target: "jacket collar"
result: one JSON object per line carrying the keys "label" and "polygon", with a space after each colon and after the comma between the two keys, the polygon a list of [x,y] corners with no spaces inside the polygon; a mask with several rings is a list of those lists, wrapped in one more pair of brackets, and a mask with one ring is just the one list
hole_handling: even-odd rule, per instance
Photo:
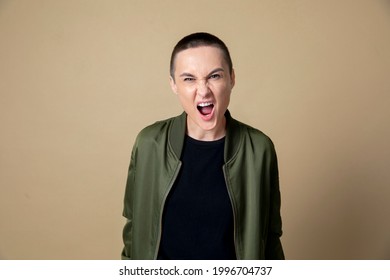
{"label": "jacket collar", "polygon": [[[238,121],[232,118],[228,109],[225,114],[226,120],[226,129],[225,148],[224,155],[225,159],[225,163],[227,163],[234,157],[238,150],[241,144],[242,139],[241,134],[242,127]],[[174,119],[169,133],[169,141],[175,155],[179,160],[180,158],[183,147],[186,130],[186,123],[187,115],[184,111],[183,113]]]}

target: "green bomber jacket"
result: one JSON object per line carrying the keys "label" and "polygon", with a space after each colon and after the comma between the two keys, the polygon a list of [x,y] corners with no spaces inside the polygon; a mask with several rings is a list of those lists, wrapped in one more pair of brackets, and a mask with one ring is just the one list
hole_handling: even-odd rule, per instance
{"label": "green bomber jacket", "polygon": [[[234,242],[237,259],[284,259],[284,254],[280,239],[282,232],[282,224],[280,212],[281,201],[280,196],[277,159],[273,143],[267,136],[260,131],[236,120],[226,111],[226,132],[223,170],[227,187],[233,210],[234,226]],[[127,220],[123,230],[123,237],[124,247],[122,253],[122,259],[157,259],[161,236],[162,218],[165,200],[178,175],[181,165],[180,157],[186,131],[186,120],[187,116],[184,111],[181,115],[162,121],[157,122],[143,129],[137,137],[132,151],[124,199],[123,215]]]}

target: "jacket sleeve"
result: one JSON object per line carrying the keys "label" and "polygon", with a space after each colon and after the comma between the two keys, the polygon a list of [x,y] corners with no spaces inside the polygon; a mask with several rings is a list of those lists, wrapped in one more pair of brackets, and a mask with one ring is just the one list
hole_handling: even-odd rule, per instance
{"label": "jacket sleeve", "polygon": [[284,253],[280,239],[282,235],[282,223],[280,211],[281,205],[281,198],[279,184],[279,176],[277,158],[275,150],[272,144],[270,170],[270,195],[269,222],[267,238],[265,249],[265,258],[272,260],[285,259]]}
{"label": "jacket sleeve", "polygon": [[132,235],[133,213],[133,203],[132,201],[135,182],[136,164],[135,159],[136,149],[137,149],[135,144],[132,151],[131,158],[128,173],[124,199],[124,204],[123,215],[127,220],[123,229],[123,237],[124,247],[121,255],[121,259],[124,260],[132,259],[131,253],[132,249]]}

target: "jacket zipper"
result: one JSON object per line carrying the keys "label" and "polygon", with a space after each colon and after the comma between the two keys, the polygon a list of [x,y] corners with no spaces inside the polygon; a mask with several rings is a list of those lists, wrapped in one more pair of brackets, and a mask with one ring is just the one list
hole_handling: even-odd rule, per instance
{"label": "jacket zipper", "polygon": [[238,254],[236,239],[237,239],[236,228],[236,211],[235,209],[233,200],[228,182],[226,175],[226,166],[223,166],[223,172],[226,185],[228,194],[230,199],[232,209],[233,213],[233,219],[234,237],[234,244],[235,252],[237,260],[241,259],[240,258]]}
{"label": "jacket zipper", "polygon": [[165,204],[168,194],[169,194],[174,183],[175,182],[181,167],[182,164],[179,160],[179,163],[175,170],[174,175],[171,180],[167,190],[164,196],[163,201],[161,205],[160,213],[159,226],[159,231],[158,238],[156,243],[156,247],[154,256],[154,260],[156,260],[158,256],[158,253],[161,240],[162,230],[162,222],[163,212]]}

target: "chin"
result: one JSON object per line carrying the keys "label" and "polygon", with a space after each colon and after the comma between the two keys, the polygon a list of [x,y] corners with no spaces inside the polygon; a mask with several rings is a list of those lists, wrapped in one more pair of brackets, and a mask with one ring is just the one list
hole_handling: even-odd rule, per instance
{"label": "chin", "polygon": [[216,124],[212,124],[206,125],[199,124],[199,126],[202,130],[207,131],[211,131],[215,129],[217,127]]}
{"label": "chin", "polygon": [[210,131],[214,130],[218,128],[218,124],[219,124],[218,120],[214,118],[214,119],[209,121],[205,121],[201,119],[198,122],[198,126],[205,131]]}

